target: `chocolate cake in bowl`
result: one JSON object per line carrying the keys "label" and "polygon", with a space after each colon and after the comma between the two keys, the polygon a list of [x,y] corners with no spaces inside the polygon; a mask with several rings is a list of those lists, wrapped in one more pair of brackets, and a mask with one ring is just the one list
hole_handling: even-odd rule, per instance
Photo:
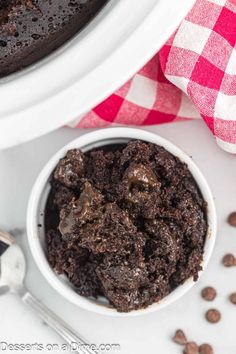
{"label": "chocolate cake in bowl", "polygon": [[94,312],[116,316],[139,315],[162,308],[179,298],[193,286],[208,263],[214,245],[216,232],[216,219],[214,203],[210,191],[204,178],[192,160],[182,151],[166,140],[156,135],[139,129],[121,128],[110,128],[86,134],[67,145],[52,158],[41,172],[33,188],[28,206],[27,225],[29,244],[35,260],[44,276],[58,292],[77,305]]}

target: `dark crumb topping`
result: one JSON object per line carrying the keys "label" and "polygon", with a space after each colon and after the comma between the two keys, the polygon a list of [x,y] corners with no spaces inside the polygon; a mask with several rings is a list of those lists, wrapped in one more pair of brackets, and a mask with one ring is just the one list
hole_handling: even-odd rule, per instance
{"label": "dark crumb topping", "polygon": [[132,141],[125,145],[111,146],[84,153],[76,149],[68,151],[65,157],[59,161],[51,180],[51,191],[48,199],[45,218],[48,260],[58,274],[65,274],[73,284],[77,292],[82,295],[96,297],[103,294],[118,311],[125,312],[146,307],[151,304],[160,300],[191,276],[197,281],[203,256],[203,249],[207,230],[206,205],[196,184],[187,166],[160,146],[140,141]]}

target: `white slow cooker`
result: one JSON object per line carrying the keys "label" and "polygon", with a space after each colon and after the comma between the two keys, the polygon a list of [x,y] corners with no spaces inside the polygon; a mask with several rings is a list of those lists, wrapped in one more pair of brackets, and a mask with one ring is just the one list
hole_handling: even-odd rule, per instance
{"label": "white slow cooker", "polygon": [[23,71],[0,80],[0,149],[16,145],[49,132],[75,119],[84,114],[107,97],[127,80],[145,64],[166,41],[193,5],[194,0],[110,0],[106,6],[86,28],[64,46],[40,62]]}

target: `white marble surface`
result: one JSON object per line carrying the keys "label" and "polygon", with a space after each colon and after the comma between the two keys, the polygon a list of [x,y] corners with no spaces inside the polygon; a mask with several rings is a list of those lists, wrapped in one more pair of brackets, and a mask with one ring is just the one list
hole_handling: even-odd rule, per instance
{"label": "white marble surface", "polygon": [[[214,344],[216,354],[236,354],[236,338],[235,334],[236,320],[236,307],[231,304],[227,298],[232,291],[236,291],[236,268],[226,269],[221,264],[221,259],[224,254],[229,251],[236,253],[236,230],[227,225],[226,220],[227,216],[232,210],[236,210],[236,163],[235,156],[229,155],[218,148],[209,132],[202,122],[196,121],[171,124],[157,127],[152,127],[148,129],[171,140],[192,156],[205,175],[212,189],[215,199],[218,215],[218,236],[215,250],[209,266],[199,283],[184,297],[169,307],[158,312],[141,317],[129,318],[110,318],[84,311],[69,303],[56,293],[44,279],[36,267],[28,250],[25,234],[17,237],[23,247],[27,258],[28,267],[27,284],[31,291],[72,325],[75,329],[92,342],[97,343],[119,343],[121,347],[120,354],[140,354],[146,352],[150,354],[176,354],[181,353],[181,348],[171,342],[170,338],[177,327],[183,328],[190,338],[200,343],[207,342]],[[0,227],[8,229],[24,228],[26,206],[31,187],[38,173],[49,158],[55,151],[69,141],[81,134],[78,130],[72,130],[64,128],[44,137],[18,147],[0,152],[0,164],[1,168],[0,181]],[[12,295],[5,295],[0,298],[0,341],[12,343],[62,343],[58,337],[21,303],[19,299]],[[204,318],[204,312],[211,306],[221,309],[222,319],[220,323],[214,325],[208,324]],[[201,288],[207,285],[214,285],[218,291],[218,296],[213,304],[203,301],[200,296]],[[28,353],[36,353],[39,351],[33,350]],[[13,353],[12,349],[4,352]]]}

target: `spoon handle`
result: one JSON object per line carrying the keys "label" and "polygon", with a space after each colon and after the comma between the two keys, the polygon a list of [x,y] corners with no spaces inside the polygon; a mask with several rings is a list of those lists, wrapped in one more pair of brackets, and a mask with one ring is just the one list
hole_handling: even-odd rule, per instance
{"label": "spoon handle", "polygon": [[49,309],[46,306],[27,291],[22,295],[23,302],[29,306],[33,311],[37,313],[42,320],[52,328],[73,348],[73,352],[81,354],[100,354],[99,350],[90,347],[88,342],[82,338],[65,322],[62,319]]}

